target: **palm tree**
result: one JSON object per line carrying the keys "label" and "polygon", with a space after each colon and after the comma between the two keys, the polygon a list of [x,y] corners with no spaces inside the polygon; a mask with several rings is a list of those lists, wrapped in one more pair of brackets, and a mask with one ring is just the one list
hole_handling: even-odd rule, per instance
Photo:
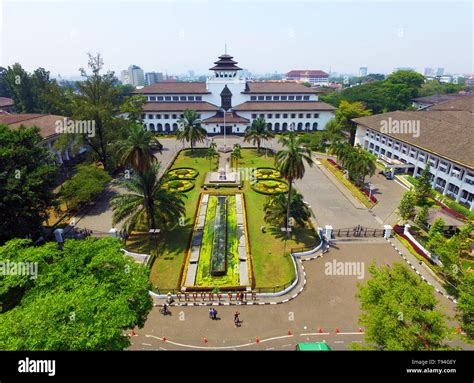
{"label": "palm tree", "polygon": [[234,167],[238,168],[239,163],[238,162],[241,157],[241,145],[237,143],[233,145],[233,151],[232,151],[230,156],[231,158],[231,167],[235,162],[236,166]]}
{"label": "palm tree", "polygon": [[340,165],[344,167],[345,162],[347,161],[352,147],[345,143],[338,141],[337,141],[332,144],[330,148],[330,152],[337,157],[337,161]]}
{"label": "palm tree", "polygon": [[[264,218],[267,223],[278,225],[284,224],[286,217],[286,213],[288,198],[287,194],[280,194],[270,198],[264,206],[265,216]],[[290,211],[291,216],[300,227],[304,227],[306,222],[310,219],[312,213],[311,210],[304,201],[302,195],[293,190],[291,194]]]}
{"label": "palm tree", "polygon": [[274,137],[274,134],[268,128],[267,124],[263,118],[260,117],[253,121],[251,126],[245,131],[244,142],[252,142],[252,144],[257,145],[257,151],[260,152],[260,148],[262,141],[267,141]]}
{"label": "palm tree", "polygon": [[297,138],[295,132],[290,131],[288,136],[279,138],[279,143],[285,148],[277,152],[275,159],[275,165],[282,175],[287,181],[289,185],[287,203],[286,226],[288,237],[290,237],[289,227],[291,194],[292,190],[292,184],[294,180],[300,179],[304,176],[305,170],[305,162],[312,167],[313,163],[310,149],[303,146],[302,143],[301,138]]}
{"label": "palm tree", "polygon": [[206,157],[209,159],[210,163],[210,168],[211,170],[212,160],[217,154],[217,150],[216,149],[217,145],[215,142],[211,142],[206,152]]}
{"label": "palm tree", "polygon": [[177,139],[183,142],[185,141],[190,143],[191,148],[192,150],[197,142],[203,142],[207,135],[207,132],[201,125],[198,114],[192,110],[185,110],[182,118],[177,123],[181,125],[177,132]]}
{"label": "palm tree", "polygon": [[159,176],[160,163],[156,163],[143,173],[137,173],[131,179],[124,181],[116,181],[116,184],[130,192],[114,196],[111,201],[111,205],[113,210],[113,225],[124,220],[124,227],[127,232],[137,229],[146,224],[148,230],[161,228],[164,229],[173,227],[185,213],[185,205],[183,200],[184,194],[172,192],[162,186],[167,179]]}
{"label": "palm tree", "polygon": [[[122,166],[130,166],[137,172],[142,173],[148,170],[157,160],[153,152],[153,148],[157,146],[157,141],[151,132],[144,129],[142,125],[137,124],[132,126],[129,136],[124,140],[119,141],[117,144],[117,148]],[[158,143],[158,147],[162,145]]]}

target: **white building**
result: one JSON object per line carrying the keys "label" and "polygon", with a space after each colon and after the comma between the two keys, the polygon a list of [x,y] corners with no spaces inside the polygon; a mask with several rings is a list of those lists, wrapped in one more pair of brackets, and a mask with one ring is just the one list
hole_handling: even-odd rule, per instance
{"label": "white building", "polygon": [[128,69],[121,72],[121,80],[123,84],[128,84],[132,85],[136,87],[141,86],[145,86],[145,78],[144,71],[139,67],[135,65],[130,65]]}
{"label": "white building", "polygon": [[170,133],[178,129],[179,120],[185,110],[190,109],[199,113],[202,124],[209,134],[243,134],[255,119],[263,117],[272,131],[279,132],[290,130],[303,131],[323,130],[326,124],[334,115],[335,108],[328,104],[319,101],[315,90],[296,82],[268,81],[250,81],[240,75],[240,69],[230,55],[224,53],[210,70],[214,73],[206,82],[162,82],[138,90],[133,93],[144,95],[148,100],[143,110],[144,126],[151,131]]}
{"label": "white building", "polygon": [[311,83],[313,85],[327,86],[329,83],[329,74],[323,71],[319,70],[292,70],[285,74],[285,80],[291,81],[295,81]]}
{"label": "white building", "polygon": [[430,164],[433,187],[441,193],[474,210],[474,96],[470,95],[453,101],[443,102],[422,111],[397,111],[353,119],[357,124],[355,144],[359,144],[367,150],[389,161],[393,161],[400,164],[398,171],[403,171],[416,177],[420,175],[428,160]]}

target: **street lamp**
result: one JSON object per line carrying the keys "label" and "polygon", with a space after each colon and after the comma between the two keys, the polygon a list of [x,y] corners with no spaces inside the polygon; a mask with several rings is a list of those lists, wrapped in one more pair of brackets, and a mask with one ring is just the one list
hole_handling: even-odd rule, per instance
{"label": "street lamp", "polygon": [[374,188],[372,183],[370,181],[368,185],[369,187],[369,201],[371,201],[372,196],[372,192]]}

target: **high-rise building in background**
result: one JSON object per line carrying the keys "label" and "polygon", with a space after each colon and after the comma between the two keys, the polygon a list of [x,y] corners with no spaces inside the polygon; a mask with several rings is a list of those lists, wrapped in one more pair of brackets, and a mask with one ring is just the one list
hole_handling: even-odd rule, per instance
{"label": "high-rise building in background", "polygon": [[145,86],[145,78],[143,70],[139,67],[135,65],[130,65],[128,69],[121,72],[121,80],[123,84],[129,84],[135,86],[135,87],[140,86]]}
{"label": "high-rise building in background", "polygon": [[436,75],[439,76],[443,76],[444,74],[445,69],[441,67],[439,68],[437,68]]}
{"label": "high-rise building in background", "polygon": [[151,85],[160,82],[164,81],[164,77],[162,72],[148,72],[145,74],[146,80],[146,85]]}
{"label": "high-rise building in background", "polygon": [[367,76],[368,72],[368,68],[366,67],[360,67],[359,72],[359,77],[363,77]]}
{"label": "high-rise building in background", "polygon": [[424,70],[424,76],[433,76],[434,72],[433,68],[427,67]]}

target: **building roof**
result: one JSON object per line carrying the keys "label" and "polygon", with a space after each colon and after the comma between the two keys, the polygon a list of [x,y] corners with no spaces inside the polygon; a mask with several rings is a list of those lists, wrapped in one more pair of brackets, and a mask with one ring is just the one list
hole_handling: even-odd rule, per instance
{"label": "building roof", "polygon": [[452,100],[447,101],[439,103],[428,108],[428,110],[449,111],[466,111],[474,114],[474,94],[469,94],[469,95]]}
{"label": "building roof", "polygon": [[453,94],[439,94],[430,96],[414,98],[415,99],[411,100],[417,103],[430,104],[432,105],[437,104],[443,102],[455,100],[470,95],[470,93],[457,93]]}
{"label": "building roof", "polygon": [[14,102],[13,99],[5,97],[0,97],[0,108],[5,107],[14,106]]}
{"label": "building roof", "polygon": [[269,102],[262,101],[258,102],[245,102],[241,104],[234,107],[233,109],[237,111],[320,111],[322,110],[327,111],[331,111],[336,109],[336,108],[326,103],[317,101],[277,102]]}
{"label": "building roof", "polygon": [[247,83],[246,90],[242,93],[273,93],[280,94],[291,93],[293,94],[298,93],[313,94],[317,93],[317,91],[302,84],[297,82],[291,81],[263,81],[259,82],[255,81],[249,81]]}
{"label": "building roof", "polygon": [[11,114],[9,115],[0,115],[0,124],[5,124],[12,128],[17,128],[21,126],[32,127],[38,127],[40,135],[44,139],[58,134],[56,130],[56,124],[58,120],[63,121],[65,117],[57,115],[45,114]]}
{"label": "building roof", "polygon": [[133,92],[135,94],[205,94],[209,93],[206,86],[206,82],[187,82],[172,81],[168,82],[160,82],[138,89]]}
{"label": "building roof", "polygon": [[329,77],[329,74],[323,71],[319,70],[292,70],[287,73],[286,72],[286,77],[292,77],[290,78],[297,77],[297,78],[304,77],[308,77],[312,78],[317,77]]}
{"label": "building roof", "polygon": [[237,62],[233,60],[233,56],[226,54],[222,54],[224,55],[219,56],[219,60],[215,62],[214,61],[215,66],[209,69],[212,70],[227,70],[234,71],[241,70],[241,68],[237,66]]}
{"label": "building roof", "polygon": [[143,105],[142,112],[160,112],[171,111],[181,112],[188,109],[198,111],[216,111],[220,108],[208,102],[151,102]]}
{"label": "building roof", "polygon": [[[233,112],[226,112],[225,115],[225,123],[249,123],[249,120],[245,118],[240,116]],[[204,120],[203,121],[203,122],[210,123],[224,123],[224,113],[220,112],[213,116]]]}
{"label": "building roof", "polygon": [[384,132],[384,134],[391,137],[462,165],[474,169],[474,146],[472,143],[472,137],[474,137],[474,118],[471,113],[463,111],[453,111],[449,112],[429,111],[398,111],[363,117],[352,119],[355,123],[377,131],[381,131],[382,121],[387,122],[390,117],[392,121],[419,121],[420,132],[417,138],[413,134]]}

